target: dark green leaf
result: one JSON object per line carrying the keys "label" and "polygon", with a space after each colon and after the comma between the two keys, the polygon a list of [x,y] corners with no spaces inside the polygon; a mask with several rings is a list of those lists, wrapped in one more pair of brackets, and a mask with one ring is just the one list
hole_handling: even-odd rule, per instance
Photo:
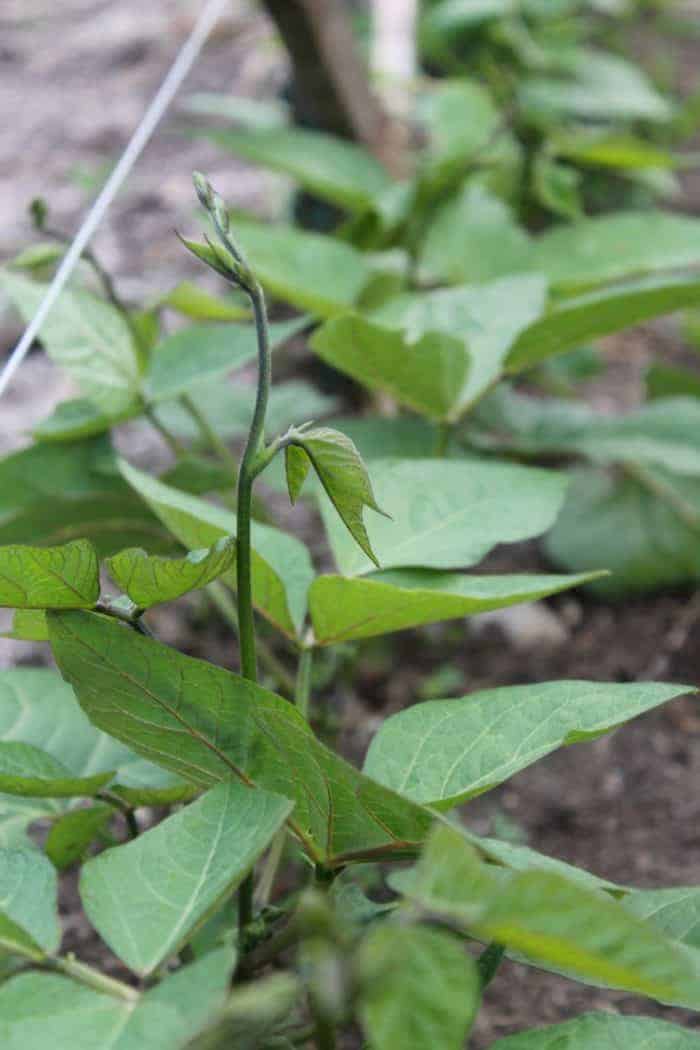
{"label": "dark green leaf", "polygon": [[285,473],[288,492],[291,503],[295,504],[300,495],[311,465],[311,461],[302,447],[290,445],[285,448]]}
{"label": "dark green leaf", "polygon": [[88,861],[81,875],[80,894],[89,919],[114,952],[134,971],[145,976],[179,950],[206,915],[237,887],[290,813],[293,804],[286,799],[245,785],[238,781],[229,781],[213,788],[195,802],[171,816],[130,843],[111,849]]}
{"label": "dark green leaf", "polygon": [[535,685],[505,687],[478,692],[459,699],[432,701],[412,706],[387,720],[372,741],[364,767],[368,775],[418,802],[448,809],[494,787],[559,747],[597,738],[633,718],[673,698],[692,691],[692,687],[657,683],[615,684],[563,680]]}
{"label": "dark green leaf", "polygon": [[649,399],[669,398],[690,396],[700,399],[700,374],[695,370],[676,365],[654,362],[647,370],[645,376],[647,395]]}
{"label": "dark green leaf", "polygon": [[0,606],[30,609],[93,607],[99,596],[99,570],[96,552],[89,540],[78,540],[59,547],[32,547],[15,545],[0,547]]}
{"label": "dark green leaf", "polygon": [[227,671],[183,655],[93,613],[49,614],[51,642],[62,673],[74,684],[85,711],[98,727],[133,746],[137,751],[204,787],[235,778],[292,799],[297,804],[289,823],[312,858],[333,865],[359,854],[382,850],[400,855],[422,840],[433,818],[427,811],[370,781],[318,742],[299,713],[288,702]]}
{"label": "dark green leaf", "polygon": [[172,558],[150,555],[142,549],[134,548],[123,551],[107,560],[107,566],[114,580],[138,607],[147,608],[153,605],[175,600],[187,592],[201,588],[232,569],[235,558],[235,541],[231,536],[217,541],[212,547],[189,552],[185,558]]}
{"label": "dark green leaf", "polygon": [[47,855],[55,867],[61,871],[82,860],[93,841],[105,832],[115,810],[107,804],[97,804],[69,811],[58,818],[52,825],[46,840],[45,848]]}

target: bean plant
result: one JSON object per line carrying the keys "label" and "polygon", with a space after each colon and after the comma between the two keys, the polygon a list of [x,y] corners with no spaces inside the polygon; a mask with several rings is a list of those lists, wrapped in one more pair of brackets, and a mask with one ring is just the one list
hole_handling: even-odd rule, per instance
{"label": "bean plant", "polygon": [[[167,298],[179,308],[244,317],[204,331],[197,324],[159,341],[157,305],[138,314],[76,286],[65,295],[42,334],[48,350],[81,382],[86,399],[65,404],[38,430],[36,443],[0,463],[0,605],[15,609],[14,637],[49,641],[58,670],[17,668],[0,676],[0,1034],[6,1050],[110,1048],[149,1050],[365,1045],[376,1050],[458,1050],[466,1046],[485,991],[506,958],[586,984],[699,1010],[698,887],[643,890],[617,884],[521,845],[475,834],[466,804],[559,747],[586,743],[692,688],[680,684],[561,681],[499,688],[413,704],[381,724],[360,771],[321,739],[328,687],[315,689],[314,661],[336,646],[556,594],[600,575],[466,574],[496,545],[537,537],[552,526],[565,498],[566,476],[551,470],[451,450],[464,407],[501,374],[610,324],[610,319],[666,304],[697,279],[663,277],[557,302],[542,318],[543,282],[530,276],[481,290],[474,309],[500,311],[488,366],[449,331],[433,331],[425,302],[393,301],[413,331],[356,314],[329,319],[313,335],[316,351],[355,376],[365,353],[363,381],[417,410],[418,418],[362,430],[368,466],[349,433],[304,419],[304,395],[294,388],[295,418],[270,438],[273,347],[310,318],[268,325],[262,281],[273,271],[291,287],[304,278],[280,250],[245,254],[231,230],[228,210],[206,179],[196,175],[194,186],[214,232],[185,246],[243,297],[232,301],[188,285]],[[696,1047],[694,1031],[649,1017],[592,1013],[497,1040],[492,1050],[602,1050],[622,1046]],[[197,590],[206,595],[236,631],[239,674],[189,656],[155,639],[149,610]],[[191,391],[249,359],[257,355],[257,386],[239,463]],[[178,458],[165,478],[153,478],[114,453],[105,429],[138,414],[165,434]],[[334,566],[318,574],[304,543],[273,523],[264,480],[319,508]],[[106,946],[102,971],[61,948],[57,884],[77,867],[84,915]],[[30,313],[40,293],[23,260],[3,273],[3,288]],[[209,447],[209,458],[181,449],[183,419]],[[324,294],[343,298],[341,268],[328,271]],[[320,286],[306,308],[323,317]]]}

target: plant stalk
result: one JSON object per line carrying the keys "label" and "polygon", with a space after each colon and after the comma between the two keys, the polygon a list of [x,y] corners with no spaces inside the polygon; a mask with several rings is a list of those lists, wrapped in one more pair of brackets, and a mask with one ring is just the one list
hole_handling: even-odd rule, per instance
{"label": "plant stalk", "polygon": [[298,666],[296,682],[294,693],[294,701],[300,712],[306,720],[308,720],[311,691],[311,682],[313,659],[313,648],[304,648],[301,652]]}
{"label": "plant stalk", "polygon": [[79,982],[100,992],[123,1000],[132,1004],[139,999],[139,992],[134,988],[99,972],[86,964],[80,962],[71,955],[63,957],[51,957],[44,960],[39,964],[40,968],[64,974]]}

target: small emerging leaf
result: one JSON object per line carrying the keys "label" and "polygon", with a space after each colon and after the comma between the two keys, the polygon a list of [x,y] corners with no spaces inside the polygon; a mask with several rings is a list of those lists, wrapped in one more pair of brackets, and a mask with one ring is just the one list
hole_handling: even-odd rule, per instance
{"label": "small emerging leaf", "polygon": [[[366,468],[354,443],[345,434],[329,428],[316,428],[294,438],[294,442],[308,457],[327,494],[347,528],[362,551],[378,566],[378,561],[372,549],[363,520],[363,510],[365,506],[385,516],[389,517],[376,503]],[[290,498],[294,501],[301,486],[299,482],[299,468],[297,464],[290,488]]]}
{"label": "small emerging leaf", "polygon": [[96,552],[88,540],[77,540],[63,546],[40,548],[16,545],[0,547],[0,606],[28,609],[93,607],[99,596],[99,572]]}
{"label": "small emerging leaf", "polygon": [[231,569],[235,556],[235,539],[229,536],[218,540],[211,548],[191,551],[183,558],[172,558],[150,554],[139,548],[128,549],[107,560],[107,565],[113,578],[139,608],[147,608],[153,605],[175,600],[187,592],[202,588]]}
{"label": "small emerging leaf", "polygon": [[303,448],[295,445],[288,445],[285,450],[285,469],[288,492],[291,503],[295,504],[300,495],[311,465],[311,461]]}

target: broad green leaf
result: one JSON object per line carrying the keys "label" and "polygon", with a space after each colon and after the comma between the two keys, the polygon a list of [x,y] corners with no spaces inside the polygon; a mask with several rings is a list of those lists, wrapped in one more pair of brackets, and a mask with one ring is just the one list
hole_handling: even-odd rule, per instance
{"label": "broad green leaf", "polygon": [[559,747],[594,739],[662,703],[693,690],[690,686],[655,683],[614,684],[577,681],[562,681],[481,691],[459,699],[431,701],[415,705],[386,720],[370,745],[364,769],[368,775],[416,801],[447,809],[489,790]]}
{"label": "broad green leaf", "polygon": [[433,817],[427,811],[369,780],[318,742],[302,717],[289,702],[230,672],[179,653],[94,614],[49,614],[51,641],[60,670],[75,687],[84,710],[98,727],[113,735],[142,754],[203,787],[234,778],[294,800],[296,806],[289,823],[311,857],[334,867],[362,854],[385,851],[400,856],[423,839]]}
{"label": "broad green leaf", "polygon": [[553,355],[575,348],[590,340],[599,338],[650,319],[700,302],[700,275],[690,273],[670,276],[658,275],[556,302],[551,311],[520,334],[506,359],[506,370],[512,372],[530,367]]}
{"label": "broad green leaf", "polygon": [[376,557],[371,547],[363,519],[363,514],[365,507],[375,511],[381,515],[385,513],[376,502],[367,470],[352,440],[337,430],[326,428],[314,428],[295,438],[295,443],[308,457],[325,492],[352,538],[366,556],[378,565]]}
{"label": "broad green leaf", "polygon": [[115,953],[134,971],[143,976],[149,973],[179,950],[206,916],[239,885],[294,807],[288,800],[232,780],[214,787],[197,800],[129,843],[104,852],[84,865],[79,890],[87,916]]}
{"label": "broad green leaf", "polygon": [[378,323],[403,330],[409,342],[416,342],[427,332],[441,332],[464,341],[469,352],[470,366],[465,383],[456,400],[456,413],[461,415],[501,377],[508,352],[519,335],[543,315],[546,298],[546,283],[541,276],[533,274],[502,278],[480,286],[468,285],[426,292],[400,295],[380,308],[373,316]]}
{"label": "broad green leaf", "polygon": [[334,417],[330,422],[353,440],[363,459],[370,460],[392,458],[401,459],[428,458],[436,448],[436,428],[425,420],[411,417],[384,418],[375,416],[359,417],[347,417]]}
{"label": "broad green leaf", "polygon": [[594,468],[573,471],[571,488],[561,514],[545,542],[546,552],[552,561],[570,571],[586,571],[589,567],[602,565],[611,571],[611,575],[590,585],[595,592],[610,598],[618,598],[626,594],[648,592],[660,587],[692,583],[700,579],[700,479],[672,473],[662,468],[628,464],[619,476]]}
{"label": "broad green leaf", "polygon": [[700,886],[688,886],[651,890],[633,890],[624,899],[624,903],[627,908],[640,917],[650,921],[670,937],[693,948],[700,949]]}
{"label": "broad green leaf", "polygon": [[46,854],[54,866],[61,871],[82,860],[92,842],[106,831],[115,811],[110,805],[98,803],[86,807],[72,810],[60,816],[51,826],[45,844]]}
{"label": "broad green leaf", "polygon": [[420,255],[420,276],[423,283],[445,282],[452,284],[489,281],[506,274],[522,271],[526,266],[531,248],[530,238],[515,221],[508,206],[486,188],[481,179],[467,182],[456,196],[438,208],[425,237]]}
{"label": "broad green leaf", "polygon": [[312,583],[309,594],[309,605],[316,643],[322,645],[375,636],[444,620],[458,618],[541,598],[587,582],[591,576],[471,576],[427,570],[389,570],[366,577],[351,579],[341,576],[320,576]]}
{"label": "broad green leaf", "polygon": [[613,416],[595,411],[586,405],[573,403],[569,400],[539,399],[520,394],[502,385],[477,409],[469,434],[471,442],[490,449],[506,449],[527,455],[548,455],[577,454],[599,463],[636,463],[665,468],[677,475],[700,476],[700,401],[690,397],[657,400],[626,414]]}
{"label": "broad green leaf", "polygon": [[[127,323],[114,307],[82,289],[68,289],[63,292],[42,325],[40,337],[50,357],[76,380],[85,396],[109,414],[116,414],[131,407],[137,397],[140,383],[138,358]],[[19,274],[1,271],[0,286],[20,312],[27,324],[33,318],[45,296],[48,286],[37,283]]]}
{"label": "broad green leaf", "polygon": [[372,389],[383,391],[422,414],[437,420],[450,418],[464,386],[469,368],[469,354],[464,342],[456,337],[439,332],[426,332],[413,341],[404,333],[376,324],[356,314],[347,314],[329,321],[312,337],[311,346],[324,361]]}
{"label": "broad green leaf", "polygon": [[604,890],[617,899],[629,900],[627,888],[602,878],[584,869],[567,863],[557,858],[543,854],[529,847],[488,837],[477,836],[463,828],[459,828],[461,833],[489,861],[503,866],[514,871],[527,871],[536,870],[552,872],[586,888]]}
{"label": "broad green leaf", "polygon": [[[308,588],[314,575],[308,551],[301,542],[275,528],[254,522],[252,530],[253,554],[253,600],[257,609],[278,628],[293,637],[300,631],[305,616]],[[187,548],[196,549],[212,545],[222,537],[236,535],[236,516],[229,511],[165,485],[122,461],[121,466],[123,476],[176,538]],[[226,583],[235,588],[235,573],[232,569],[225,577]]]}
{"label": "broad green leaf", "polygon": [[697,370],[659,362],[653,362],[645,372],[645,381],[647,396],[650,400],[655,399],[691,396],[700,399],[700,375]]}
{"label": "broad green leaf", "polygon": [[133,1001],[105,994],[61,976],[51,974],[29,973],[11,979],[0,986],[0,1043],[4,1050],[45,1050],[49,1046],[56,1050],[161,1050],[183,1050],[190,1038],[211,1015],[221,1008],[227,993],[231,967],[230,952],[221,949],[178,971],[141,996],[135,990]]}
{"label": "broad green leaf", "polygon": [[59,761],[47,752],[30,744],[17,741],[1,740],[0,745],[0,792],[30,798],[68,798],[94,795],[114,777],[114,771],[110,770],[89,776],[77,777]]}
{"label": "broad green leaf", "polygon": [[291,227],[273,226],[236,219],[234,235],[240,242],[257,277],[271,295],[317,316],[327,317],[348,309],[355,303],[370,276],[370,269],[363,256],[349,245],[320,234],[299,231]]}
{"label": "broad green leaf", "polygon": [[147,608],[153,605],[175,600],[187,592],[202,588],[231,569],[235,559],[235,539],[228,537],[219,540],[209,548],[191,551],[184,558],[172,558],[150,555],[142,549],[134,548],[123,551],[107,560],[106,564],[114,580],[138,607]]}
{"label": "broad green leaf", "polygon": [[692,965],[682,947],[649,924],[639,919],[605,893],[582,886],[552,872],[533,870],[509,874],[484,863],[457,830],[447,825],[435,826],[406,892],[430,911],[437,912],[477,938],[502,944],[522,960],[588,982],[614,987],[660,999],[689,1003],[698,1002],[697,987]]}
{"label": "broad green leaf", "polygon": [[0,848],[0,950],[16,951],[34,957],[56,952],[62,937],[58,919],[57,895],[58,891],[56,873],[50,862],[38,850]]}
{"label": "broad green leaf", "polygon": [[560,225],[536,239],[528,261],[528,270],[544,273],[556,288],[569,291],[603,284],[608,281],[627,279],[662,270],[668,270],[697,265],[700,261],[700,219],[659,211],[631,212],[587,218],[578,223]]}
{"label": "broad green leaf", "polygon": [[429,1046],[441,1050],[462,1050],[475,1015],[480,997],[479,981],[474,963],[459,940],[447,932],[422,926],[385,922],[372,929],[360,948],[360,972],[367,982],[360,1004],[362,1023],[373,1050],[426,1050]]}
{"label": "broad green leaf", "polygon": [[13,618],[12,627],[10,631],[0,636],[19,640],[32,641],[48,641],[48,632],[44,612],[39,610],[20,610],[15,611]]}
{"label": "broad green leaf", "polygon": [[32,433],[35,440],[54,442],[73,441],[105,433],[115,426],[131,418],[140,411],[136,403],[117,415],[110,414],[104,411],[96,404],[86,399],[75,399],[59,403],[50,415],[35,427]]}
{"label": "broad green leaf", "polygon": [[0,544],[63,544],[75,539],[90,539],[100,556],[108,555],[129,545],[144,546],[153,551],[166,552],[174,550],[172,540],[161,524],[119,475],[113,450],[105,437],[98,437],[85,441],[35,445],[0,460]]}
{"label": "broad green leaf", "polygon": [[205,129],[199,133],[229,151],[253,163],[291,176],[298,184],[318,197],[354,211],[369,205],[374,197],[389,185],[389,176],[376,159],[362,147],[323,132],[292,127],[251,130]]}
{"label": "broad green leaf", "polygon": [[95,549],[89,541],[78,540],[59,547],[34,547],[14,545],[0,547],[0,606],[30,609],[93,607],[99,596],[99,568]]}
{"label": "broad green leaf", "polygon": [[678,161],[672,154],[651,142],[635,135],[585,130],[580,132],[555,135],[550,145],[557,155],[571,159],[581,165],[626,170],[671,168],[677,165]]}
{"label": "broad green leaf", "polygon": [[[218,378],[249,363],[256,357],[257,344],[254,326],[238,324],[215,325],[211,324],[199,324],[184,328],[168,337],[154,349],[145,381],[145,394],[149,401],[158,402],[176,398],[191,391],[192,385],[207,379]],[[304,327],[307,322],[305,318],[295,318],[294,320],[270,325],[270,348],[275,350]]]}
{"label": "broad green leaf", "polygon": [[[116,769],[116,783],[133,791],[135,800],[143,792],[167,788],[172,791],[177,785],[182,791],[182,785],[172,776],[136,755],[122,744],[95,729],[81,710],[70,687],[54,671],[24,668],[3,672],[0,676],[0,741],[28,744],[47,753],[69,771],[72,777],[93,777]],[[27,799],[2,795],[0,799],[0,845],[13,845],[26,843],[25,829],[29,823],[41,818],[55,818],[65,811],[66,804],[53,799]]]}
{"label": "broad green leaf", "polygon": [[491,1050],[593,1050],[618,1050],[627,1046],[639,1050],[697,1050],[698,1036],[691,1031],[659,1019],[645,1017],[625,1016],[607,1012],[584,1014],[564,1023],[526,1031],[499,1040],[491,1046]]}
{"label": "broad green leaf", "polygon": [[157,306],[166,306],[185,316],[198,321],[239,321],[250,317],[250,308],[230,298],[225,298],[214,294],[189,281],[182,281],[157,301]]}
{"label": "broad green leaf", "polygon": [[[567,483],[566,478],[556,473],[504,463],[440,459],[378,460],[372,462],[372,482],[376,500],[392,520],[373,515],[366,525],[371,545],[382,568],[419,567],[446,569],[465,567],[476,563],[498,543],[513,542],[540,534],[552,525],[561,507]],[[372,561],[359,551],[331,508],[321,501],[321,512],[338,568],[343,575],[363,575],[374,567]]]}
{"label": "broad green leaf", "polygon": [[311,466],[311,461],[303,449],[295,445],[290,445],[285,448],[285,475],[290,503],[295,504],[300,496],[305,481]]}

